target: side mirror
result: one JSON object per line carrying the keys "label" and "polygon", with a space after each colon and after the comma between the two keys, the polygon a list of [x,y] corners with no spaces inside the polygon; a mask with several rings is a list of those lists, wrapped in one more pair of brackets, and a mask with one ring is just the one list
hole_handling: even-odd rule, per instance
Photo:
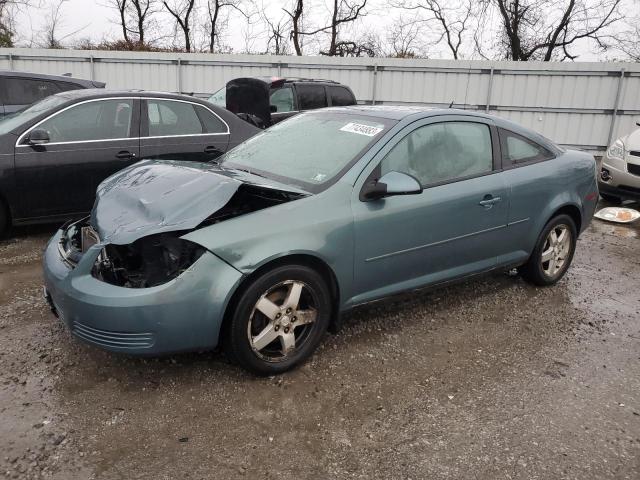
{"label": "side mirror", "polygon": [[386,197],[400,195],[420,194],[423,190],[419,181],[414,177],[408,174],[394,171],[391,171],[382,176],[381,178],[366,185],[362,193],[362,198],[367,201],[380,199]]}
{"label": "side mirror", "polygon": [[37,129],[30,132],[28,137],[27,142],[32,145],[40,145],[48,143],[50,139],[48,132],[41,129]]}
{"label": "side mirror", "polygon": [[277,112],[278,110],[277,106],[275,105],[270,105],[270,112],[273,113]]}

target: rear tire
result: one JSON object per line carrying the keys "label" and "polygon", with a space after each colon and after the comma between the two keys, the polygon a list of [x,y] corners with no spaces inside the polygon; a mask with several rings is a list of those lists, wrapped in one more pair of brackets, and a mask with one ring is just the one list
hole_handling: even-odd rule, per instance
{"label": "rear tire", "polygon": [[518,269],[524,279],[535,285],[542,286],[549,286],[555,284],[563,277],[570,265],[575,251],[577,236],[577,231],[574,220],[568,215],[562,214],[551,219],[545,226],[527,263]]}
{"label": "rear tire", "polygon": [[618,205],[622,203],[622,199],[619,197],[608,194],[602,193],[600,193],[600,197],[607,202],[613,204]]}
{"label": "rear tire", "polygon": [[310,356],[320,343],[329,325],[332,311],[332,304],[330,291],[322,276],[314,270],[306,266],[298,265],[284,265],[264,273],[252,281],[241,294],[230,317],[230,323],[225,327],[223,346],[229,358],[244,368],[258,375],[272,375],[284,372],[300,364]]}

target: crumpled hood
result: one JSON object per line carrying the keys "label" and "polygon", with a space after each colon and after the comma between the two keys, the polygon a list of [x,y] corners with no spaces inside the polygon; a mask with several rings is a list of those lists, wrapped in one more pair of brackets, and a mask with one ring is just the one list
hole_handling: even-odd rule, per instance
{"label": "crumpled hood", "polygon": [[[91,216],[91,223],[103,242],[124,245],[151,234],[173,231],[193,229],[208,217],[226,205],[243,183],[249,183],[270,189],[282,190],[276,182],[254,182],[239,172],[223,169],[215,165],[193,162],[143,160],[111,176],[100,184]],[[293,188],[285,190],[298,191]]]}

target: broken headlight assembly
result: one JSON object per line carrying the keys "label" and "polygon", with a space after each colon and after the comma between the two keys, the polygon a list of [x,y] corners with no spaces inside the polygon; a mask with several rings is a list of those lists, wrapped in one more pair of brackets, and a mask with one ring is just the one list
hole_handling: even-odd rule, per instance
{"label": "broken headlight assembly", "polygon": [[93,277],[113,285],[130,288],[148,288],[164,284],[178,277],[196,262],[206,250],[202,247],[190,241],[180,239],[177,232],[171,232],[152,235],[141,238],[128,245],[107,245],[97,258],[92,271]]}

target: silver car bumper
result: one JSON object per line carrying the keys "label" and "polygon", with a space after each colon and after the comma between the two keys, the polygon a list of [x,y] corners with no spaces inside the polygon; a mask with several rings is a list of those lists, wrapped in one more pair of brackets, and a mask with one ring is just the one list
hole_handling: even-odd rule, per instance
{"label": "silver car bumper", "polygon": [[603,157],[600,171],[598,177],[598,185],[601,192],[623,198],[640,198],[640,156],[632,155],[626,151],[624,159],[614,158],[610,158],[607,154]]}

